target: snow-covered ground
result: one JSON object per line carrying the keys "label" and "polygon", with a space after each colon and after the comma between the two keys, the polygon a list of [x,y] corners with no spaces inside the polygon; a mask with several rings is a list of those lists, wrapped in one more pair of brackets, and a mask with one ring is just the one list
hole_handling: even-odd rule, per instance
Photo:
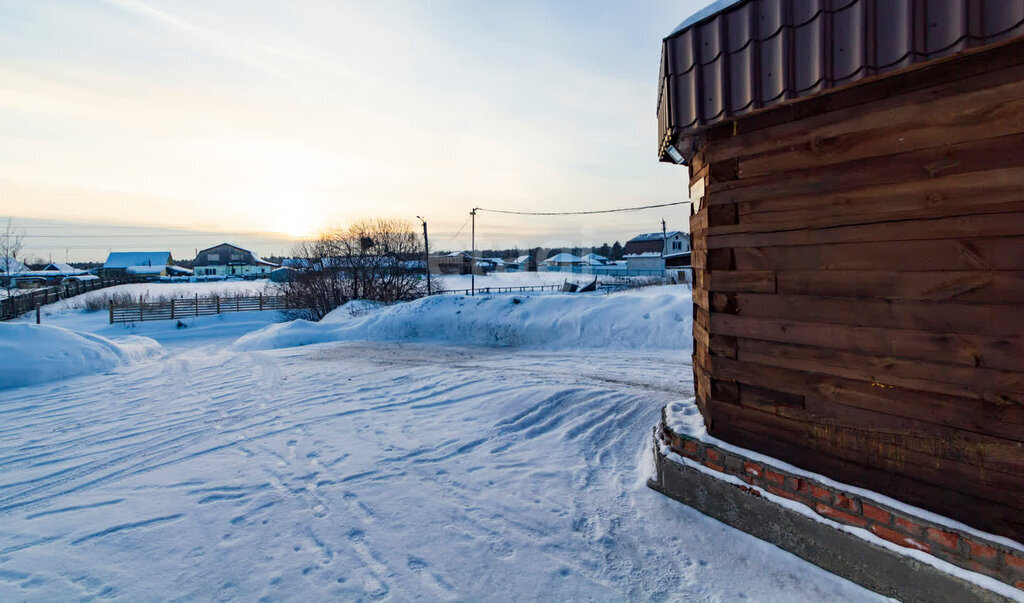
{"label": "snow-covered ground", "polygon": [[652,287],[611,294],[494,295],[490,296],[440,295],[386,307],[367,309],[364,302],[353,302],[334,311],[318,323],[299,321],[275,325],[242,337],[232,346],[239,350],[270,349],[330,341],[359,340],[428,341],[453,344],[488,345],[545,349],[569,349],[578,355],[583,348],[606,348],[660,350],[689,350],[691,346],[690,315],[690,289],[683,285],[664,287]]}
{"label": "snow-covered ground", "polygon": [[[0,600],[131,599],[488,599],[870,600],[873,594],[646,488],[651,431],[664,404],[692,396],[687,345],[664,349],[629,348],[606,330],[604,347],[577,348],[578,320],[548,323],[552,339],[541,346],[469,346],[407,331],[399,342],[337,341],[255,352],[229,345],[222,331],[234,333],[238,325],[217,320],[274,313],[243,313],[202,318],[180,330],[171,321],[139,325],[145,334],[175,342],[159,359],[144,359],[103,373],[0,391]],[[690,307],[687,289],[668,288],[639,293],[683,311]],[[620,295],[523,297],[522,306],[543,317],[535,302],[558,303],[561,297],[614,304]],[[492,303],[456,304],[454,298],[434,312],[493,315]],[[690,324],[665,311],[649,317],[688,342]],[[391,307],[374,311],[380,323],[400,323],[402,312]],[[335,317],[331,329],[365,323],[370,315]],[[52,316],[70,325],[86,313],[71,310]]]}

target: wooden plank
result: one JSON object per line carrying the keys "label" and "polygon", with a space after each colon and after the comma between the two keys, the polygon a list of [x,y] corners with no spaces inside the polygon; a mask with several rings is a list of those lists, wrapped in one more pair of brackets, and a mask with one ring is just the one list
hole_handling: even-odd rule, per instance
{"label": "wooden plank", "polygon": [[985,81],[976,88],[968,88],[963,80],[947,83],[944,89],[929,89],[914,95],[925,100],[922,104],[908,98],[892,99],[874,106],[860,106],[834,115],[813,117],[728,141],[727,148],[720,151],[713,146],[707,151],[719,161],[728,153],[735,152],[739,162],[739,177],[746,178],[787,170],[795,166],[824,165],[1024,132],[1024,66],[1016,67],[974,78]]}
{"label": "wooden plank", "polygon": [[692,291],[692,300],[695,305],[705,310],[710,311],[709,293],[708,290],[700,287],[695,287]]}
{"label": "wooden plank", "polygon": [[959,204],[925,207],[906,211],[878,213],[865,213],[849,211],[818,218],[807,217],[785,221],[752,224],[748,223],[709,227],[707,233],[709,237],[733,234],[758,233],[769,233],[860,225],[890,224],[899,222],[910,223],[920,220],[934,220],[940,218],[1018,212],[1024,211],[1024,192],[1015,192],[1016,200],[1000,203],[988,203],[977,205]]}
{"label": "wooden plank", "polygon": [[1021,406],[1024,399],[1024,373],[950,365],[919,360],[861,354],[831,348],[749,340],[740,341],[737,357],[739,361],[834,376],[876,384],[880,387],[894,387],[932,392],[961,397],[978,397],[991,402]]}
{"label": "wooden plank", "polygon": [[715,271],[707,273],[707,282],[701,284],[710,291],[732,292],[774,293],[776,289],[776,282],[775,273],[770,271],[729,271]]}
{"label": "wooden plank", "polygon": [[[710,346],[710,336],[706,329],[698,323],[694,322],[692,331],[695,344],[695,349],[698,347],[707,350]],[[706,367],[710,365],[703,365]]]}
{"label": "wooden plank", "polygon": [[1019,440],[1004,438],[965,430],[957,426],[942,425],[877,411],[847,406],[820,395],[804,396],[740,383],[739,395],[740,405],[805,422],[841,426],[907,449],[969,465],[981,466],[1011,474],[1024,474],[1024,451]]}
{"label": "wooden plank", "polygon": [[694,310],[694,318],[693,322],[705,328],[709,333],[711,332],[710,325],[710,317],[708,311],[695,305]]}
{"label": "wooden plank", "polygon": [[703,208],[689,218],[690,226],[690,232],[694,235],[704,232],[708,226],[708,215],[705,207],[701,207]]}
{"label": "wooden plank", "polygon": [[[737,354],[737,341],[735,337],[731,337],[720,335],[712,335],[702,326],[698,322],[693,322],[693,334],[696,345],[708,351],[711,356],[720,356],[735,359]],[[710,369],[710,364],[704,366]]]}
{"label": "wooden plank", "polygon": [[801,409],[805,407],[805,396],[748,384],[739,384],[739,401],[742,406],[747,406],[777,414],[782,408],[796,408]]}
{"label": "wooden plank", "polygon": [[1024,148],[1024,134],[1013,134],[994,138],[908,152],[895,155],[869,158],[824,166],[812,166],[764,176],[708,184],[706,205],[728,204],[801,195],[810,195],[884,184],[928,179],[944,176],[1018,167],[1023,162],[1018,149]]}
{"label": "wooden plank", "polygon": [[714,377],[805,396],[806,400],[823,399],[855,409],[871,411],[1018,441],[1024,431],[1024,415],[1020,406],[989,402],[976,397],[970,398],[903,388],[885,387],[868,382],[823,374],[722,358],[715,358]]}
{"label": "wooden plank", "polygon": [[905,270],[909,271],[952,270],[1024,270],[1024,237],[1013,237],[969,239],[948,239],[841,243],[807,246],[746,247],[729,250],[734,254],[736,270]]}
{"label": "wooden plank", "polygon": [[815,245],[875,241],[897,241],[1019,236],[1024,233],[1024,211],[1009,211],[1011,212],[936,218],[932,219],[923,218],[858,225],[795,229],[756,233],[723,234],[715,236],[709,233],[707,237],[707,249],[803,245]]}
{"label": "wooden plank", "polygon": [[[779,271],[777,277],[777,289],[780,294],[794,294],[824,296],[925,301],[950,301],[959,303],[1024,304],[1024,271],[976,271]],[[1019,252],[1024,256],[1024,246]]]}
{"label": "wooden plank", "polygon": [[691,251],[691,264],[694,269],[707,269],[707,253],[704,251]]}
{"label": "wooden plank", "polygon": [[766,198],[722,206],[717,204],[708,208],[731,207],[737,210],[738,223],[747,225],[802,221],[812,224],[842,215],[877,216],[888,214],[926,210],[948,215],[966,207],[991,205],[1024,200],[1024,169],[1014,167],[925,179],[916,179],[840,191],[821,191],[808,195]]}
{"label": "wooden plank", "polygon": [[788,319],[713,314],[711,334],[712,339],[724,336],[745,338],[847,350],[867,354],[929,361],[1020,372],[1024,355],[1024,338],[1001,335],[996,337],[968,334],[938,333],[882,327],[869,327],[800,321]]}
{"label": "wooden plank", "polygon": [[807,422],[840,425],[847,428],[873,433],[877,439],[892,442],[920,453],[1005,473],[1024,475],[1024,449],[1019,441],[980,434],[957,428],[844,406],[833,402],[825,398],[818,397],[807,399],[799,406],[780,404],[774,414]]}
{"label": "wooden plank", "polygon": [[[798,320],[802,322],[887,328],[945,334],[974,334],[1000,338],[1008,336],[1024,336],[1024,307],[1017,304],[966,304],[907,301],[892,301],[872,299],[853,299],[804,295],[737,293],[736,298],[739,311],[742,316]],[[713,334],[718,328],[708,328]]]}
{"label": "wooden plank", "polygon": [[806,448],[794,441],[794,436],[788,428],[758,426],[756,419],[741,418],[730,420],[726,412],[719,413],[720,405],[716,405],[713,412],[722,415],[721,421],[716,418],[711,434],[726,441],[745,448],[756,450],[809,471],[820,473],[851,485],[866,488],[967,523],[976,527],[1019,539],[1024,538],[1024,515],[1019,507],[995,503],[978,496],[976,492],[960,492],[969,481],[960,479],[956,489],[948,487],[943,483],[936,484],[923,480],[917,474],[885,471],[866,465],[861,458],[848,459]]}

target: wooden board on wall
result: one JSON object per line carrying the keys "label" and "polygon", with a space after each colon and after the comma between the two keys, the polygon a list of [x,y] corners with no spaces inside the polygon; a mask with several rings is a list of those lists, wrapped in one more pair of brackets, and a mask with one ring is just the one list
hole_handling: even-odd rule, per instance
{"label": "wooden board on wall", "polygon": [[733,254],[736,270],[774,270],[815,271],[842,270],[953,271],[1024,271],[1024,235],[992,238],[958,238],[893,241],[854,242],[810,245],[750,247],[739,247],[727,250]]}

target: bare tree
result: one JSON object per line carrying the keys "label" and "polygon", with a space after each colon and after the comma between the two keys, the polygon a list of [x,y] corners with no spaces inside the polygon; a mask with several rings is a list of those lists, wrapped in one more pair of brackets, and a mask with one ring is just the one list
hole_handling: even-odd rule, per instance
{"label": "bare tree", "polygon": [[17,257],[23,249],[24,231],[15,227],[12,219],[8,218],[6,225],[0,232],[0,274],[3,274],[6,287],[9,293],[12,286],[12,274],[16,269],[18,265]]}
{"label": "bare tree", "polygon": [[281,284],[280,288],[292,307],[303,309],[290,312],[295,316],[318,320],[335,308],[352,299],[364,299],[385,302],[406,301],[426,295],[425,266],[422,266],[423,242],[410,222],[394,219],[371,219],[356,222],[346,227],[325,231],[315,240],[298,244],[293,251],[294,255],[305,260],[306,266],[294,272],[288,282]]}

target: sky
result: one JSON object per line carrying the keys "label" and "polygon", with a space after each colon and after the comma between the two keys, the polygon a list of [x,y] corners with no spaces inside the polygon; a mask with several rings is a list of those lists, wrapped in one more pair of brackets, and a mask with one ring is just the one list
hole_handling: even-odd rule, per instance
{"label": "sky", "polygon": [[[640,2],[419,1],[139,0],[0,0],[0,219],[10,217],[26,233],[24,255],[73,261],[102,260],[109,250],[171,250],[177,257],[192,258],[196,249],[224,241],[252,247],[263,256],[288,252],[293,240],[364,217],[426,218],[434,249],[470,248],[468,213],[473,207],[527,211],[570,211],[646,205],[686,200],[686,170],[657,162],[656,94],[661,41],[678,23],[706,4],[703,0],[652,0]],[[481,212],[477,219],[477,247],[551,246],[623,241],[640,232],[686,228],[687,205],[642,212],[591,217],[515,217]]]}

